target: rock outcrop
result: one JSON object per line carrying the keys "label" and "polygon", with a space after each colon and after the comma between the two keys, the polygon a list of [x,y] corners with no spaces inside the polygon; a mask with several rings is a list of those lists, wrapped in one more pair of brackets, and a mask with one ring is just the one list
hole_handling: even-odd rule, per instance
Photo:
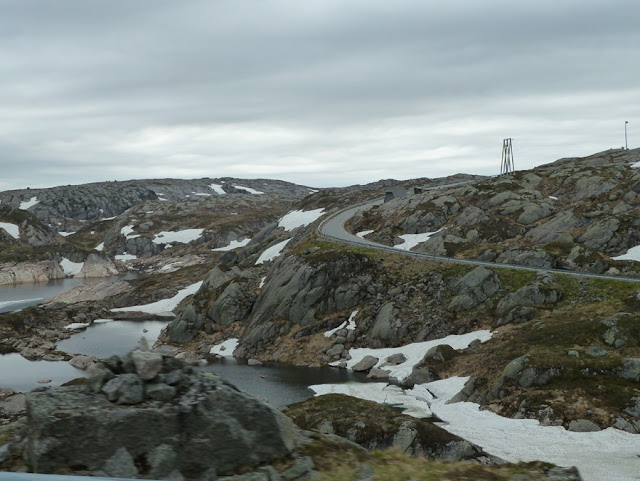
{"label": "rock outcrop", "polygon": [[90,368],[86,386],[46,389],[28,393],[24,456],[35,472],[50,473],[69,468],[89,474],[164,479],[208,480],[231,474],[240,467],[253,467],[292,455],[301,442],[300,434],[287,417],[213,374],[195,372],[174,358],[151,352],[135,351],[123,357],[114,356]]}

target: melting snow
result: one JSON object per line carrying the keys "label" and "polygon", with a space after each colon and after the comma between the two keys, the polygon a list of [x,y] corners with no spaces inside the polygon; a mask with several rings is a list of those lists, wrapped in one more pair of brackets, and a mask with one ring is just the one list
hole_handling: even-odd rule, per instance
{"label": "melting snow", "polygon": [[285,231],[289,231],[298,227],[308,225],[312,223],[322,216],[324,208],[308,211],[300,211],[296,210],[288,213],[279,220],[278,227],[283,227]]}
{"label": "melting snow", "polygon": [[105,218],[100,219],[100,221],[107,221],[112,220],[116,218],[116,216],[111,217]]}
{"label": "melting snow", "polygon": [[133,239],[141,236],[138,234],[133,234],[134,230],[132,225],[128,225],[128,226],[123,227],[120,232],[124,235],[126,239]]}
{"label": "melting snow", "polygon": [[550,199],[555,200],[557,201],[558,199],[557,197],[553,196],[549,196]]}
{"label": "melting snow", "polygon": [[37,200],[37,196],[33,196],[29,201],[25,201],[20,203],[19,209],[26,210],[27,210],[40,202]]}
{"label": "melting snow", "polygon": [[195,193],[196,196],[202,196],[207,197],[212,196],[212,194],[204,193]]}
{"label": "melting snow", "polygon": [[77,263],[73,262],[68,259],[63,257],[60,263],[60,267],[61,266],[65,274],[72,276],[80,273],[84,263]]}
{"label": "melting snow", "polygon": [[221,184],[213,184],[213,182],[210,186],[210,188],[220,195],[225,195],[226,193],[223,188]]}
{"label": "melting snow", "polygon": [[212,251],[229,251],[237,248],[246,246],[250,241],[252,239],[248,238],[246,238],[241,241],[235,240],[231,241],[229,245],[228,246],[216,248],[212,249]]}
{"label": "melting snow", "polygon": [[248,187],[245,187],[237,185],[232,185],[237,189],[239,189],[244,190],[252,194],[259,195],[265,194],[264,193]]}
{"label": "melting snow", "polygon": [[614,260],[630,260],[640,262],[640,245],[629,249],[625,254],[619,256],[613,257],[611,258]]}
{"label": "melting snow", "polygon": [[441,228],[437,231],[418,234],[406,234],[398,236],[405,241],[404,243],[394,246],[397,249],[409,251],[410,250],[417,245],[428,240],[432,236],[437,233],[441,231]]}
{"label": "melting snow", "polygon": [[260,290],[263,287],[266,280],[266,276],[264,276],[264,278],[263,276],[259,285]]}
{"label": "melting snow", "polygon": [[309,188],[310,189],[308,189],[310,193],[315,193],[319,192],[318,190]]}
{"label": "melting snow", "polygon": [[176,308],[180,303],[184,299],[188,296],[196,293],[202,284],[202,280],[179,291],[176,295],[171,298],[158,301],[149,304],[120,308],[111,309],[112,312],[143,312],[163,316],[173,316],[172,310]]}
{"label": "melting snow", "polygon": [[65,326],[64,327],[65,329],[74,330],[85,328],[89,326],[91,324],[89,323],[72,323]]}
{"label": "melting snow", "polygon": [[364,238],[365,236],[370,234],[374,232],[374,230],[367,230],[356,233],[356,235],[357,237]]}
{"label": "melting snow", "polygon": [[633,164],[630,166],[633,168],[640,168],[640,162],[637,162]]}
{"label": "melting snow", "polygon": [[324,333],[324,337],[330,337],[337,331],[346,327],[347,330],[355,330],[356,326],[355,321],[353,320],[359,311],[360,310],[354,310],[351,314],[348,321],[344,321],[341,325]]}
{"label": "melting snow", "polygon": [[234,352],[238,345],[238,339],[234,338],[230,338],[219,344],[214,346],[210,349],[210,354],[217,355],[221,357],[232,357]]}
{"label": "melting snow", "polygon": [[286,240],[281,242],[268,248],[262,253],[258,259],[255,264],[257,265],[262,264],[265,262],[273,260],[275,257],[279,256],[286,245],[291,239]]}
{"label": "melting snow", "polygon": [[129,261],[130,260],[136,260],[137,258],[137,256],[133,255],[129,255],[125,252],[124,254],[116,255],[115,254],[115,259],[118,260],[125,262]]}
{"label": "melting snow", "polygon": [[97,319],[93,321],[93,324],[102,324],[112,322],[115,320],[113,319]]}
{"label": "melting snow", "polygon": [[20,231],[18,226],[14,224],[2,222],[0,222],[0,228],[4,229],[7,233],[16,239],[18,239],[20,235]]}
{"label": "melting snow", "polygon": [[100,243],[98,246],[97,245],[94,249],[98,251],[103,251],[104,249],[104,242]]}
{"label": "melting snow", "polygon": [[188,243],[193,241],[197,239],[203,235],[204,229],[185,229],[185,230],[173,232],[163,231],[157,234],[152,241],[153,243],[158,244],[167,244],[176,242],[181,243]]}
{"label": "melting snow", "polygon": [[[481,330],[459,335],[451,335],[441,339],[414,343],[395,348],[382,348],[378,349],[364,348],[352,349],[348,352],[351,356],[351,360],[347,361],[347,367],[351,368],[366,356],[370,355],[378,358],[379,360],[376,366],[389,372],[391,377],[395,377],[399,380],[405,379],[411,372],[413,367],[420,362],[428,350],[436,346],[447,344],[456,349],[463,349],[476,339],[486,343],[491,337],[491,332],[487,330]],[[404,363],[393,366],[380,367],[380,365],[385,363],[385,359],[391,355],[397,353],[401,353],[405,355],[407,359]],[[337,363],[332,363],[332,365],[337,365]]]}
{"label": "melting snow", "polygon": [[71,235],[76,233],[74,232],[58,232],[58,234],[64,237],[70,236]]}

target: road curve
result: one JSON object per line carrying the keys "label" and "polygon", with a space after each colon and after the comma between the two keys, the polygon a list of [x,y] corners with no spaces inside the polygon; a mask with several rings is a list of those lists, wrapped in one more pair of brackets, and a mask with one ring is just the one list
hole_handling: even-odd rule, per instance
{"label": "road curve", "polygon": [[[510,264],[466,259],[462,259],[417,252],[408,251],[388,246],[358,237],[346,231],[344,226],[345,222],[359,212],[383,203],[382,197],[373,200],[354,205],[333,214],[319,224],[317,232],[327,240],[372,248],[397,254],[406,255],[436,261],[473,265],[480,265],[488,267],[520,270],[567,275],[584,278],[594,278],[618,280],[640,283],[640,278],[617,276],[579,272],[559,269],[542,268]],[[432,189],[449,187],[453,184],[448,184],[430,188]]]}

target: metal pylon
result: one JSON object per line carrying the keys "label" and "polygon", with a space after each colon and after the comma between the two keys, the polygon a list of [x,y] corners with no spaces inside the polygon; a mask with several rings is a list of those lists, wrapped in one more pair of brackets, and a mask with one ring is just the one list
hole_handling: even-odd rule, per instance
{"label": "metal pylon", "polygon": [[513,156],[512,141],[511,137],[503,140],[503,146],[501,164],[501,168],[500,175],[507,175],[511,173],[515,172],[515,166]]}

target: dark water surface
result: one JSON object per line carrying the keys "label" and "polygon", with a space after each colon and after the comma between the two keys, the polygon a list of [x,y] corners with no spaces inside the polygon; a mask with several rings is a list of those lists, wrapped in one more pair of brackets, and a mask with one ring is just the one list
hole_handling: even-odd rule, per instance
{"label": "dark water surface", "polygon": [[140,276],[135,273],[129,273],[108,278],[70,278],[51,280],[47,282],[10,285],[6,285],[0,286],[0,313],[17,311],[40,303],[47,299],[51,298],[78,285],[88,283],[95,283],[110,279],[132,279]]}
{"label": "dark water surface", "polygon": [[[248,366],[244,361],[238,361],[233,358],[223,358],[196,369],[215,373],[225,378],[243,390],[266,401],[274,407],[279,407],[313,397],[313,392],[307,387],[314,384],[356,382],[366,382],[366,376],[352,371],[327,367],[319,368],[297,367],[273,363],[260,366]],[[58,349],[65,352],[91,355],[103,358],[116,354],[122,355],[139,346],[141,337],[145,338],[149,346],[153,345],[161,330],[169,322],[165,319],[153,321],[127,321],[119,320],[93,325],[65,340],[58,342]],[[57,386],[72,379],[85,376],[85,372],[72,367],[66,362],[28,361],[16,353],[0,355],[0,387],[10,387],[19,391],[27,391],[40,386]],[[39,385],[38,381],[51,379],[51,383]]]}

